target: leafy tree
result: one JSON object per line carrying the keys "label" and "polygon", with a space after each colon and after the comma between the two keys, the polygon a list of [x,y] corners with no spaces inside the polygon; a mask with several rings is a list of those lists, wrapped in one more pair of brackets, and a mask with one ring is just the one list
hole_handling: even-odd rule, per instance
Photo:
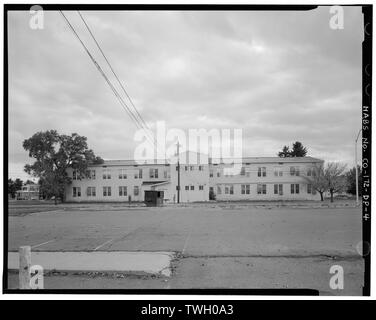
{"label": "leafy tree", "polygon": [[14,198],[15,198],[16,194],[16,191],[21,190],[23,185],[23,181],[21,179],[17,178],[14,180],[13,181],[10,177],[8,180],[8,194],[11,194],[11,197]]}
{"label": "leafy tree", "polygon": [[288,146],[284,146],[282,150],[282,152],[281,150],[278,154],[278,156],[282,158],[291,157],[291,151],[290,151]]}
{"label": "leafy tree", "polygon": [[324,165],[322,164],[316,164],[313,169],[312,172],[311,176],[303,175],[303,178],[310,184],[311,184],[313,189],[317,191],[320,195],[321,199],[321,201],[324,201],[324,194],[328,189],[327,181],[325,176],[325,172]]}
{"label": "leafy tree", "polygon": [[[346,175],[347,185],[347,192],[353,195],[356,195],[356,171],[355,167],[353,167],[344,175]],[[361,168],[358,164],[358,188],[359,194],[361,197],[362,193],[362,173]]]}
{"label": "leafy tree", "polygon": [[293,147],[291,152],[291,156],[294,157],[305,157],[307,153],[307,148],[303,146],[301,142],[297,141],[294,144],[293,142]]}
{"label": "leafy tree", "polygon": [[341,164],[338,162],[330,162],[325,169],[325,177],[327,185],[327,188],[330,193],[331,202],[333,202],[333,197],[334,193],[342,192],[346,190],[347,186],[346,175],[345,177],[344,173],[346,169],[346,165]]}
{"label": "leafy tree", "polygon": [[65,198],[65,187],[71,183],[71,179],[67,174],[67,168],[73,168],[80,175],[84,176],[87,166],[90,164],[104,163],[100,157],[95,156],[94,152],[87,147],[87,138],[74,133],[70,135],[59,135],[56,130],[49,130],[44,132],[38,132],[28,139],[24,140],[23,145],[24,149],[29,152],[29,157],[34,158],[36,161],[32,164],[27,164],[24,169],[27,173],[39,178],[42,193],[46,194],[50,197],[54,196],[56,205],[58,196],[63,202]]}
{"label": "leafy tree", "polygon": [[303,146],[301,142],[297,141],[295,143],[294,142],[291,150],[290,150],[289,146],[284,146],[282,150],[283,151],[278,152],[278,156],[282,158],[291,157],[305,157],[307,153],[307,148]]}

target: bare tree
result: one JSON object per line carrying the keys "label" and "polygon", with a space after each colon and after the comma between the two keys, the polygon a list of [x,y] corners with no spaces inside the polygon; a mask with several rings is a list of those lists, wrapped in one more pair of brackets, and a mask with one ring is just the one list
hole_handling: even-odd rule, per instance
{"label": "bare tree", "polygon": [[324,199],[324,194],[328,189],[327,179],[326,179],[325,175],[325,171],[324,167],[322,163],[318,164],[317,164],[312,168],[305,174],[301,176],[306,180],[308,184],[311,184],[313,190],[317,191],[320,195],[322,202]]}
{"label": "bare tree", "polygon": [[346,175],[345,177],[344,173],[346,169],[346,165],[338,162],[329,162],[326,167],[325,170],[325,177],[327,185],[327,189],[330,193],[331,202],[333,202],[333,197],[334,193],[345,191],[347,186]]}

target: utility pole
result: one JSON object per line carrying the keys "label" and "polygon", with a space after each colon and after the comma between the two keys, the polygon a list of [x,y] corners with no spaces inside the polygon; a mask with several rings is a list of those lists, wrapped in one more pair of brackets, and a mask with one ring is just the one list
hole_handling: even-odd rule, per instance
{"label": "utility pole", "polygon": [[357,144],[359,136],[362,130],[363,129],[360,129],[357,136],[355,140],[355,163],[356,185],[356,204],[358,207],[359,203],[359,195],[358,178],[358,168],[357,151]]}
{"label": "utility pole", "polygon": [[179,140],[177,143],[177,155],[178,159],[177,163],[178,173],[178,181],[177,198],[177,203],[180,203],[180,161],[179,148],[180,144],[179,146]]}

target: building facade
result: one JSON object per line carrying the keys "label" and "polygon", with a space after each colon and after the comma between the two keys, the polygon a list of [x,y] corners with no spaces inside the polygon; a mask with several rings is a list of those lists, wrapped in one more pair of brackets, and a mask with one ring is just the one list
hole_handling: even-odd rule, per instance
{"label": "building facade", "polygon": [[39,185],[35,184],[27,184],[23,186],[22,186],[21,190],[16,191],[16,199],[19,200],[38,200],[40,197],[39,189]]}
{"label": "building facade", "polygon": [[66,189],[66,202],[113,202],[144,201],[144,190],[151,190],[164,191],[164,201],[168,203],[178,202],[178,187],[180,174],[180,202],[188,202],[209,201],[209,194],[217,200],[222,201],[261,200],[319,200],[320,198],[306,178],[315,174],[314,168],[324,162],[320,159],[309,157],[283,158],[274,157],[247,157],[234,162],[241,168],[236,174],[228,173],[225,168],[235,165],[226,163],[220,160],[211,159],[201,164],[195,160],[191,165],[188,161],[182,161],[178,164],[170,164],[165,161],[156,161],[152,164],[146,162],[142,164],[131,160],[107,160],[103,164],[90,166],[87,171],[85,177],[81,177],[72,169],[68,170],[68,175],[72,178],[72,182]]}

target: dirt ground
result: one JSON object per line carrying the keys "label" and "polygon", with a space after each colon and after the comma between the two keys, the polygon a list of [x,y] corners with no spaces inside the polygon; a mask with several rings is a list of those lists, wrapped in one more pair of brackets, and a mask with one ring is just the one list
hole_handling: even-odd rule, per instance
{"label": "dirt ground", "polygon": [[[79,273],[48,273],[45,278],[45,288],[103,288],[107,289],[146,288],[164,289],[187,288],[304,288],[318,289],[324,295],[361,295],[363,281],[363,260],[358,252],[361,239],[361,209],[343,205],[335,208],[295,205],[289,206],[257,204],[248,205],[238,204],[146,208],[138,206],[127,207],[107,205],[72,207],[23,215],[9,216],[9,251],[17,251],[20,245],[31,245],[33,251],[167,251],[176,253],[177,258],[173,262],[173,272],[171,277],[139,275],[110,275]],[[344,290],[333,290],[329,288],[330,268],[333,264],[344,267]],[[8,288],[16,288],[18,278],[16,272],[9,272]]]}

